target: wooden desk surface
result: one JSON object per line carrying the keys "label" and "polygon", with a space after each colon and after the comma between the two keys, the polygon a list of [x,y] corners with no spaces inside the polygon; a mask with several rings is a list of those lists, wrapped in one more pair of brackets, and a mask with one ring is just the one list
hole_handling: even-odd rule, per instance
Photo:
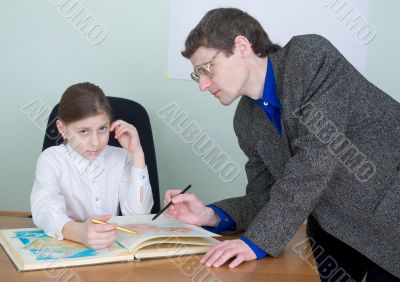
{"label": "wooden desk surface", "polygon": [[[201,255],[197,255],[158,259],[145,260],[134,262],[117,263],[59,269],[54,269],[23,272],[18,273],[6,254],[3,248],[0,248],[0,281],[14,282],[35,281],[56,281],[60,282],[97,281],[111,282],[122,281],[166,281],[170,282],[189,281],[195,282],[240,281],[270,281],[275,282],[286,281],[319,281],[319,277],[316,271],[312,257],[305,261],[292,247],[305,239],[305,227],[301,226],[293,239],[278,258],[267,258],[244,263],[235,269],[229,269],[226,264],[219,268],[209,268],[199,263]],[[23,218],[0,216],[0,229],[33,227],[32,219]],[[225,235],[224,239],[234,238]]]}

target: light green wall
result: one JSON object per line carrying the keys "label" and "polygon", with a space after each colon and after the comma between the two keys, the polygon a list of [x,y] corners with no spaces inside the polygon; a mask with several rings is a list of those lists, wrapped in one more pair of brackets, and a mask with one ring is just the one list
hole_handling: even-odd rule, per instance
{"label": "light green wall", "polygon": [[[193,184],[192,192],[200,196],[206,203],[243,193],[246,181],[243,167],[246,160],[237,144],[232,125],[234,106],[224,108],[210,95],[200,93],[192,81],[166,80],[167,64],[169,1],[129,1],[83,0],[79,1],[107,28],[108,35],[100,44],[93,46],[53,4],[59,0],[47,1],[9,0],[0,2],[0,88],[3,101],[0,105],[1,134],[0,165],[0,210],[29,210],[29,196],[34,178],[35,163],[41,149],[45,129],[39,127],[20,110],[23,106],[37,99],[43,102],[45,107],[50,108],[56,103],[67,86],[81,81],[91,81],[101,86],[107,95],[131,98],[143,104],[150,114],[155,139],[161,194],[168,188],[182,188],[189,183]],[[400,43],[399,32],[395,29],[400,23],[394,12],[400,10],[400,1],[370,1],[370,21],[377,29],[377,37],[369,44],[368,63],[368,78],[400,101],[400,87],[396,83],[399,77],[396,67],[400,60],[396,46]],[[239,177],[230,183],[226,183],[195,154],[187,143],[156,115],[159,110],[171,103],[177,103],[183,111],[188,113],[188,120],[196,122],[242,169]]]}
{"label": "light green wall", "polygon": [[398,13],[400,10],[400,1],[394,0],[375,1],[371,0],[369,4],[370,13],[369,18],[369,22],[375,26],[377,31],[375,39],[368,45],[368,69],[367,76],[369,80],[396,99],[400,102],[400,87],[399,83],[400,77],[400,72],[399,68],[400,64],[400,53],[399,49],[400,43],[400,19]]}

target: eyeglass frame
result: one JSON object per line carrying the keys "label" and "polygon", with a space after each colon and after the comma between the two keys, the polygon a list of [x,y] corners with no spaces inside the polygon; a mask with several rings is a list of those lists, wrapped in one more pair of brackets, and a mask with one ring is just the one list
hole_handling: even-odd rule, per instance
{"label": "eyeglass frame", "polygon": [[[208,77],[210,77],[211,73],[211,67],[213,63],[213,62],[217,56],[222,50],[220,48],[215,54],[208,62],[197,65],[194,67],[194,71],[190,74],[191,78],[196,82],[199,83],[200,79],[200,75],[204,75]],[[205,71],[205,73],[199,73],[203,71],[204,69]]]}

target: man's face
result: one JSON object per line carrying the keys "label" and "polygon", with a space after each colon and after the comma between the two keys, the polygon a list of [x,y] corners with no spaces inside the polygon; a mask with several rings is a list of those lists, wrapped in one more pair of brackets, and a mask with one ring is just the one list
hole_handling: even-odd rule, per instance
{"label": "man's face", "polygon": [[106,113],[101,113],[101,114],[70,123],[68,125],[64,125],[59,119],[57,122],[57,126],[64,139],[68,139],[68,142],[72,148],[76,151],[83,157],[87,159],[92,160],[96,158],[107,145],[109,138],[110,119]]}
{"label": "man's face", "polygon": [[247,69],[242,58],[241,57],[239,52],[235,52],[227,58],[224,52],[211,48],[199,47],[196,52],[192,55],[190,59],[194,68],[200,65],[204,65],[212,60],[209,66],[209,76],[201,72],[198,78],[199,88],[202,91],[208,91],[224,105],[229,105],[237,98],[243,94],[243,88],[248,76]]}

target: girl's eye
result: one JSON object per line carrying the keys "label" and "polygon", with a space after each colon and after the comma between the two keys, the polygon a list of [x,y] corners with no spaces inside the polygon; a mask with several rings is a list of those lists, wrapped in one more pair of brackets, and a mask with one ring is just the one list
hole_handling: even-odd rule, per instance
{"label": "girl's eye", "polygon": [[79,133],[82,134],[86,134],[87,132],[87,130],[80,130]]}
{"label": "girl's eye", "polygon": [[107,131],[107,127],[101,127],[101,128],[98,130],[102,133]]}

